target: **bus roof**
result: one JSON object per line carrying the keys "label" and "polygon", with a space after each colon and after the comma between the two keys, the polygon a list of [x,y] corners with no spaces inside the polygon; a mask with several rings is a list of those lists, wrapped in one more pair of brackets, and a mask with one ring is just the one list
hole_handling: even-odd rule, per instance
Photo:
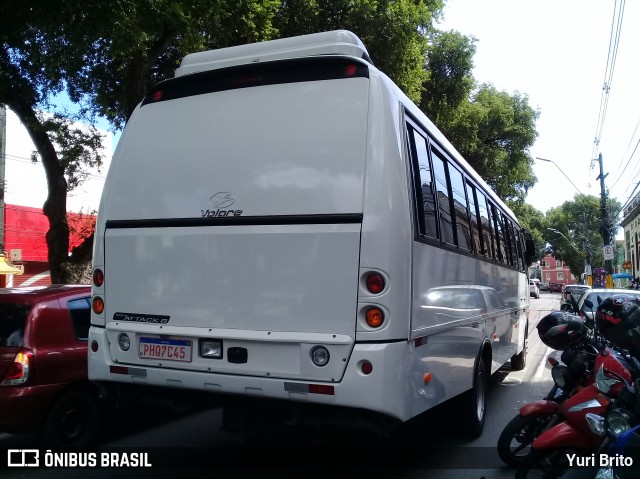
{"label": "bus roof", "polygon": [[264,42],[254,43],[190,54],[184,57],[179,68],[175,72],[176,77],[198,72],[258,62],[289,59],[321,55],[343,55],[361,58],[373,64],[363,43],[354,33],[346,30],[336,30],[294,37],[285,38]]}

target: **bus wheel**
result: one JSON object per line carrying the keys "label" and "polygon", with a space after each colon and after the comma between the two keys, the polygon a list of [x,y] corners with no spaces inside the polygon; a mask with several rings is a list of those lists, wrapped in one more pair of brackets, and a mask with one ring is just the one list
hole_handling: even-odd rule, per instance
{"label": "bus wheel", "polygon": [[525,342],[522,351],[518,354],[511,356],[511,371],[519,371],[524,370],[526,366],[527,346],[527,337],[525,334]]}
{"label": "bus wheel", "polygon": [[459,430],[462,436],[469,439],[475,439],[481,436],[483,430],[486,417],[486,399],[487,379],[486,366],[483,360],[479,359],[475,369],[474,384],[473,388],[461,395],[458,412],[458,418]]}

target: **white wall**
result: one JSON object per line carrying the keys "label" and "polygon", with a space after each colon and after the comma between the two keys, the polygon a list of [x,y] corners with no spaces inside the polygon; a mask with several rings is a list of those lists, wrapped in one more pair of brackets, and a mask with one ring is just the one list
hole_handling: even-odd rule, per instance
{"label": "white wall", "polygon": [[[48,193],[44,169],[41,161],[32,164],[31,155],[36,149],[25,128],[16,115],[7,108],[6,124],[5,203],[31,207],[42,208]],[[90,175],[84,183],[68,194],[67,203],[67,211],[89,213],[98,209],[101,194],[104,184],[104,180],[111,160],[113,135],[105,130],[99,130],[104,136],[103,146],[105,154],[103,166],[99,169],[90,169]]]}

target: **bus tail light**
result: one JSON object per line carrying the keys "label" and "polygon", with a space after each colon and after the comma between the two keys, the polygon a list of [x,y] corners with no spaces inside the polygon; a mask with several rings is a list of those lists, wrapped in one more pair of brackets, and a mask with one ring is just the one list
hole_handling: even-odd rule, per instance
{"label": "bus tail light", "polygon": [[378,328],[383,325],[384,319],[384,313],[380,308],[376,307],[372,307],[367,310],[366,315],[366,322],[370,327],[374,328]]}
{"label": "bus tail light", "polygon": [[100,287],[103,285],[104,281],[104,273],[101,269],[97,268],[93,271],[92,279],[93,283],[96,287]]}
{"label": "bus tail light", "polygon": [[377,273],[370,273],[367,277],[366,282],[366,286],[368,291],[373,294],[377,294],[381,293],[384,289],[386,284],[384,278],[381,274]]}
{"label": "bus tail light", "polygon": [[104,300],[99,296],[95,296],[92,301],[92,309],[95,314],[99,315],[103,313],[104,311]]}

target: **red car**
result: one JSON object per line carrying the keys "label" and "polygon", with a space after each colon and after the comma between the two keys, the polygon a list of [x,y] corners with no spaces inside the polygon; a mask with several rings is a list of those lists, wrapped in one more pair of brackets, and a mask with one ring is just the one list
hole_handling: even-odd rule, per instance
{"label": "red car", "polygon": [[563,284],[561,283],[549,283],[549,291],[552,292],[562,292],[563,286]]}
{"label": "red car", "polygon": [[51,447],[70,446],[83,446],[90,443],[97,429],[97,392],[88,379],[87,368],[87,339],[90,322],[91,286],[75,285],[54,285],[45,287],[0,288],[0,431],[12,433],[34,433],[42,445]]}

